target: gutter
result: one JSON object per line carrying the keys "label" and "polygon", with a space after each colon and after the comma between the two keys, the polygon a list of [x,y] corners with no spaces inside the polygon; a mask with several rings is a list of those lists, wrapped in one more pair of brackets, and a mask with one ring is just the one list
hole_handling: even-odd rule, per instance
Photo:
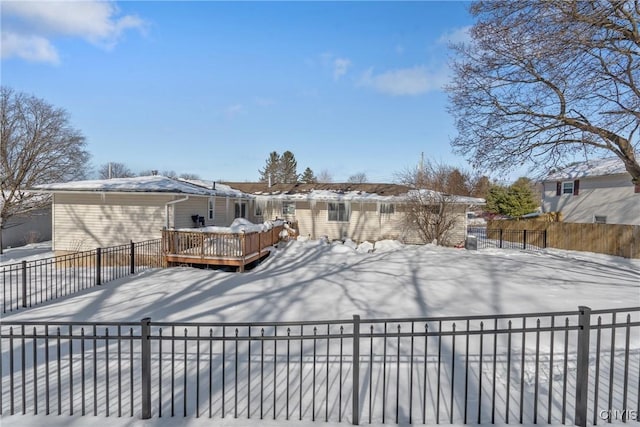
{"label": "gutter", "polygon": [[165,205],[165,219],[166,217],[165,228],[168,229],[169,227],[169,206],[172,205],[189,200],[189,196],[188,195],[183,198],[167,202]]}

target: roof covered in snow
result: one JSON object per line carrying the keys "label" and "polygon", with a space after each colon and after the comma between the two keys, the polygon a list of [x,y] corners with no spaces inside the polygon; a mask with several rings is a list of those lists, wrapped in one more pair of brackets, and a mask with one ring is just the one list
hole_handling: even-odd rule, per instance
{"label": "roof covered in snow", "polygon": [[588,177],[592,177],[622,174],[628,173],[622,161],[619,157],[613,157],[609,158],[590,160],[583,162],[574,163],[562,169],[551,173],[543,179],[547,181],[552,181],[566,179],[572,179]]}
{"label": "roof covered in snow", "polygon": [[209,196],[234,196],[239,197],[243,194],[226,186],[220,186],[217,184],[214,190],[213,183],[200,185],[183,180],[178,180],[163,176],[144,176],[142,177],[118,178],[99,180],[92,180],[47,184],[34,187],[35,190],[47,192],[114,192],[137,193],[158,193],[181,194]]}
{"label": "roof covered in snow", "polygon": [[[243,192],[262,198],[290,200],[332,200],[384,202],[403,201],[408,195],[419,191],[407,186],[399,184],[377,183],[317,183],[277,184],[270,186],[266,183],[232,183],[225,183]],[[477,198],[461,196],[448,196],[452,202],[467,204],[483,204],[486,200]],[[435,196],[441,194],[430,190],[419,190],[420,194]]]}

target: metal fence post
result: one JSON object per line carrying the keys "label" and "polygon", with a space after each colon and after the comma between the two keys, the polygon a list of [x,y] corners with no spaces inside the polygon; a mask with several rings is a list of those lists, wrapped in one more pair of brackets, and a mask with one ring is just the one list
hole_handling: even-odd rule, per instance
{"label": "metal fence post", "polygon": [[96,285],[101,285],[101,248],[97,248],[96,251]]}
{"label": "metal fence post", "polygon": [[352,393],[352,425],[359,425],[359,367],[360,351],[359,347],[360,341],[360,315],[353,315],[353,357],[352,364],[353,362]]}
{"label": "metal fence post", "polygon": [[499,229],[499,248],[503,248],[503,228]]}
{"label": "metal fence post", "polygon": [[131,275],[135,274],[135,245],[133,241],[130,241],[130,273]]}
{"label": "metal fence post", "polygon": [[543,248],[547,249],[547,230],[546,228],[543,232]]}
{"label": "metal fence post", "polygon": [[22,307],[27,307],[27,261],[23,259],[22,264]]}
{"label": "metal fence post", "polygon": [[147,419],[151,418],[151,358],[150,335],[150,318],[145,318],[141,320],[141,398],[142,410],[141,419]]}
{"label": "metal fence post", "polygon": [[523,250],[526,250],[527,240],[527,229],[523,230]]}
{"label": "metal fence post", "polygon": [[577,356],[577,366],[576,377],[577,381],[576,388],[576,401],[574,422],[576,426],[586,427],[587,421],[588,393],[589,369],[589,351],[590,329],[590,324],[591,308],[584,306],[580,306],[579,309],[580,312],[578,321],[580,329],[578,331]]}

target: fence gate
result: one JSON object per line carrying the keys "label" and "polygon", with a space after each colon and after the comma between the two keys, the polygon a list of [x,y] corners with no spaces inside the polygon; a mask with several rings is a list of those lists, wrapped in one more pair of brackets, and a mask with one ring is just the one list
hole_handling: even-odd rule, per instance
{"label": "fence gate", "polygon": [[490,229],[483,227],[469,227],[467,230],[467,237],[472,236],[476,238],[478,249],[494,248],[505,249],[538,250],[547,248],[547,230],[519,230],[497,229]]}

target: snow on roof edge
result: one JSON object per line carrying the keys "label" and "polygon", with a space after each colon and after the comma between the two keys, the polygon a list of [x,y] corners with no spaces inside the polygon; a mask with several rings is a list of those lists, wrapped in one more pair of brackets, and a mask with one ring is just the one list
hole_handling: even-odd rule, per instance
{"label": "snow on roof edge", "polygon": [[595,159],[574,163],[564,168],[549,174],[542,181],[552,181],[564,179],[571,179],[612,175],[628,173],[622,161],[619,157],[607,157],[609,158]]}

